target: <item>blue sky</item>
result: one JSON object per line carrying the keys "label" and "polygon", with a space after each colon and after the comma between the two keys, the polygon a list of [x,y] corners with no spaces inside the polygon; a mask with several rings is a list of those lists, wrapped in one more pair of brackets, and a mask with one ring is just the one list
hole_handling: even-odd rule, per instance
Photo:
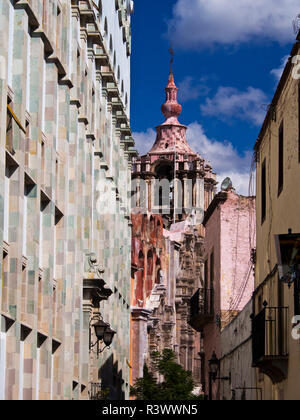
{"label": "blue sky", "polygon": [[175,51],[174,74],[176,83],[179,88],[179,98],[184,110],[178,120],[189,127],[188,134],[189,141],[195,150],[212,163],[220,181],[226,176],[231,176],[238,192],[247,194],[248,190],[250,163],[254,145],[265,115],[265,105],[271,102],[282,68],[284,60],[290,53],[295,37],[292,26],[292,21],[300,11],[299,0],[184,0],[154,0],[150,2],[143,0],[136,0],[132,24],[133,49],[132,62],[131,125],[139,153],[147,153],[155,139],[155,127],[164,121],[160,108],[165,99],[164,89],[168,78],[170,56],[168,51],[171,39]]}

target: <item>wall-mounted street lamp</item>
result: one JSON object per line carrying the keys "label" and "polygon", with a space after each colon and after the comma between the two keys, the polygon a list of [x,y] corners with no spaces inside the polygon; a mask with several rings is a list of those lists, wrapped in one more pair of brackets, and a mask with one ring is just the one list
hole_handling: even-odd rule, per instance
{"label": "wall-mounted street lamp", "polygon": [[231,372],[229,376],[230,377],[217,377],[218,372],[220,368],[220,359],[217,358],[215,351],[214,351],[211,358],[208,362],[209,368],[209,400],[212,400],[212,382],[216,382],[216,380],[225,380],[230,382],[231,384]]}
{"label": "wall-mounted street lamp", "polygon": [[[97,356],[103,352],[106,348],[109,348],[112,343],[114,336],[116,333],[115,331],[111,329],[109,324],[103,321],[102,317],[99,315],[97,315],[91,319],[89,326],[90,342],[89,346],[90,352],[97,344]],[[92,343],[92,328],[94,328],[96,339],[97,339],[95,343]],[[101,349],[100,348],[99,343],[102,342],[106,345]],[[97,321],[94,323],[92,322]]]}
{"label": "wall-mounted street lamp", "polygon": [[208,363],[209,365],[209,372],[213,381],[214,382],[215,382],[217,377],[217,373],[219,369],[220,364],[220,360],[217,357],[215,351],[214,351],[211,358]]}
{"label": "wall-mounted street lamp", "polygon": [[300,277],[300,234],[293,234],[291,229],[289,229],[288,234],[279,235],[275,235],[275,240],[278,265],[279,276],[280,280],[289,286],[298,282]]}

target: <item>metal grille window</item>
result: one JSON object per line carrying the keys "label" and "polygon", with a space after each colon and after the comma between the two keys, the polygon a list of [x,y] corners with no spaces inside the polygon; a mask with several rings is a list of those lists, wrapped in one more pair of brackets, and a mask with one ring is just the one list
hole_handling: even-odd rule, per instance
{"label": "metal grille window", "polygon": [[266,359],[271,359],[284,357],[288,356],[288,307],[265,307],[259,314],[254,317],[252,321],[253,365],[257,366]]}

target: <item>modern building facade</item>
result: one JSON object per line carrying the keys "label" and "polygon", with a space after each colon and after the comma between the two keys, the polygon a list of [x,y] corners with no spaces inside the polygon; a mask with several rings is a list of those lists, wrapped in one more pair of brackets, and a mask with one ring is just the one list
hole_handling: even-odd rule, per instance
{"label": "modern building facade", "polygon": [[[99,398],[104,387],[111,399],[129,398],[130,356],[130,275],[131,233],[130,204],[127,199],[131,180],[131,158],[135,153],[129,124],[131,35],[130,16],[133,11],[133,2],[128,0],[111,1],[71,0],[3,0],[0,4],[1,35],[0,40],[0,205],[1,284],[0,399],[80,399]],[[93,325],[102,317],[116,333],[111,347],[98,354]]]}
{"label": "modern building facade", "polygon": [[156,128],[157,136],[153,146],[147,155],[134,159],[132,173],[134,197],[132,220],[133,228],[132,265],[133,269],[132,286],[132,327],[131,331],[132,349],[132,381],[142,376],[143,366],[146,361],[151,368],[151,352],[160,351],[166,348],[174,350],[182,367],[192,372],[197,389],[201,391],[200,341],[199,334],[194,331],[188,323],[190,298],[199,287],[203,274],[203,253],[204,231],[202,224],[204,212],[214,196],[216,185],[216,177],[209,163],[200,155],[192,150],[187,141],[186,134],[187,127],[178,122],[178,118],[181,112],[181,106],[177,101],[177,89],[171,69],[166,90],[166,101],[162,106],[162,112],[165,117],[165,122]]}
{"label": "modern building facade", "polygon": [[293,318],[299,315],[299,249],[297,235],[300,231],[300,226],[297,182],[300,172],[300,104],[299,73],[300,33],[296,40],[266,117],[255,146],[257,166],[257,241],[255,287],[253,311],[253,365],[256,369],[257,388],[263,388],[263,398],[267,400],[298,400],[300,396],[298,371],[299,365],[299,341],[296,328],[300,318]]}
{"label": "modern building facade", "polygon": [[[221,380],[211,381],[209,361],[214,353],[219,361],[225,355],[221,339],[222,331],[243,309],[251,298],[254,288],[254,274],[252,256],[252,249],[255,245],[255,198],[242,196],[235,193],[231,186],[228,187],[216,195],[207,210],[204,219],[205,235],[203,259],[204,265],[204,276],[199,288],[191,299],[189,324],[197,331],[201,333],[201,344],[202,388],[206,396],[212,399],[221,399]],[[234,366],[231,366],[231,374],[234,375]],[[231,345],[227,343],[227,348]]]}

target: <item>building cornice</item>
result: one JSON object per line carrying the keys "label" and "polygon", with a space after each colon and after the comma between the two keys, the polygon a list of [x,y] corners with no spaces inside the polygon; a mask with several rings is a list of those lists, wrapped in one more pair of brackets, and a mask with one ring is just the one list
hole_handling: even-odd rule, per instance
{"label": "building cornice", "polygon": [[274,110],[277,105],[285,85],[287,81],[293,66],[292,59],[297,53],[299,49],[300,43],[300,30],[297,37],[297,40],[293,46],[291,53],[280,80],[275,93],[272,101],[270,105],[264,121],[256,142],[254,148],[255,152],[259,149],[269,123],[272,119],[272,115]]}
{"label": "building cornice", "polygon": [[221,192],[216,195],[206,211],[205,214],[203,223],[204,227],[205,227],[210,218],[213,214],[216,208],[221,204],[225,203],[228,197],[228,193],[226,192]]}

